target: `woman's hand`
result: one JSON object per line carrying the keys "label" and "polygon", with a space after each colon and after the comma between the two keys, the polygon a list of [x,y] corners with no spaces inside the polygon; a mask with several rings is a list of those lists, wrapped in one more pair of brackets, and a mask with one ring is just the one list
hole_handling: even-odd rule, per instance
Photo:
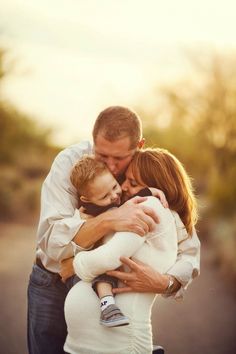
{"label": "woman's hand", "polygon": [[59,273],[61,277],[62,282],[64,282],[65,283],[67,279],[74,275],[75,273],[73,266],[73,263],[74,257],[72,257],[67,259],[66,259],[61,262],[61,268]]}
{"label": "woman's hand", "polygon": [[127,292],[146,292],[155,293],[159,294],[164,293],[168,286],[169,282],[169,277],[158,272],[154,270],[149,266],[139,261],[134,261],[130,259],[125,257],[120,257],[121,262],[126,265],[130,268],[130,272],[125,272],[118,270],[110,271],[106,274],[116,277],[125,283],[125,287],[113,289],[113,293],[117,294]]}
{"label": "woman's hand", "polygon": [[169,208],[168,202],[164,193],[164,192],[159,189],[151,187],[152,188],[148,188],[152,194],[152,196],[159,198],[162,204],[165,208]]}

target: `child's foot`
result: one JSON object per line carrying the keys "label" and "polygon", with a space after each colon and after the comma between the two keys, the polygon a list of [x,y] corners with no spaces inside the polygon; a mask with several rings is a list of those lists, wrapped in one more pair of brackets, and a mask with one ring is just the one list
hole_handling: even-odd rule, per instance
{"label": "child's foot", "polygon": [[108,327],[114,327],[128,325],[129,323],[129,321],[127,317],[123,315],[123,314],[119,308],[116,305],[112,304],[107,307],[101,312],[100,323],[101,324]]}

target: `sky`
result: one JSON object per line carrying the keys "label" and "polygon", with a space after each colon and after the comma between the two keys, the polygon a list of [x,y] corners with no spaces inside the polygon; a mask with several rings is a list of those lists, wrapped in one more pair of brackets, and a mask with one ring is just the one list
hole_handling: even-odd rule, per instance
{"label": "sky", "polygon": [[181,0],[175,1],[143,0],[11,0],[0,0],[0,44],[8,50],[8,62],[13,68],[4,82],[2,95],[22,111],[32,116],[42,124],[53,129],[53,141],[58,144],[67,145],[90,137],[93,123],[100,111],[110,105],[125,105],[132,108],[145,101],[154,87],[174,80],[182,75],[190,75],[185,54],[185,50],[200,50],[204,49],[224,51],[236,48],[236,2],[232,0],[219,1],[215,0]]}

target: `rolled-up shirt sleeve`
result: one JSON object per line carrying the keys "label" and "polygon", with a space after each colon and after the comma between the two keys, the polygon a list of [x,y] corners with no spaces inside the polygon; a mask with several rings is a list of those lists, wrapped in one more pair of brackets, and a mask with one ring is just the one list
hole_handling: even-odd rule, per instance
{"label": "rolled-up shirt sleeve", "polygon": [[195,229],[194,228],[191,236],[188,234],[179,216],[175,212],[175,217],[178,239],[178,251],[176,263],[169,269],[167,273],[173,276],[181,283],[181,287],[177,293],[172,295],[176,300],[180,300],[183,298],[185,291],[194,278],[200,274],[200,242]]}
{"label": "rolled-up shirt sleeve", "polygon": [[41,248],[46,250],[49,257],[56,261],[60,261],[66,258],[72,257],[80,251],[84,249],[76,244],[73,239],[76,234],[85,221],[81,219],[81,218],[77,209],[72,217],[66,217],[60,220],[55,220],[57,221],[52,222],[44,236],[41,240],[40,244]]}
{"label": "rolled-up shirt sleeve", "polygon": [[70,181],[70,175],[71,169],[75,162],[80,159],[84,153],[89,153],[89,145],[81,145],[80,150],[67,149],[65,150],[57,156],[48,175],[43,184],[41,194],[41,211],[39,225],[37,234],[38,242],[38,248],[44,261],[44,265],[51,261],[59,263],[61,261],[66,258],[72,257],[80,251],[84,249],[77,245],[73,240],[85,221],[81,217],[78,208],[78,199],[76,191]]}

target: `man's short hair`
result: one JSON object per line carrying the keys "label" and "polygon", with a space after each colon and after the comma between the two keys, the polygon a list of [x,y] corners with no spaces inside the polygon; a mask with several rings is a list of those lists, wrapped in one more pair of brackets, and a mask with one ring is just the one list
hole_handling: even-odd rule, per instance
{"label": "man's short hair", "polygon": [[133,111],[125,107],[119,106],[111,106],[102,111],[97,118],[94,125],[93,132],[93,139],[95,144],[98,134],[102,134],[105,139],[111,142],[122,138],[129,137],[131,144],[130,149],[136,148],[138,143],[142,138],[142,124],[140,119],[137,114]]}

